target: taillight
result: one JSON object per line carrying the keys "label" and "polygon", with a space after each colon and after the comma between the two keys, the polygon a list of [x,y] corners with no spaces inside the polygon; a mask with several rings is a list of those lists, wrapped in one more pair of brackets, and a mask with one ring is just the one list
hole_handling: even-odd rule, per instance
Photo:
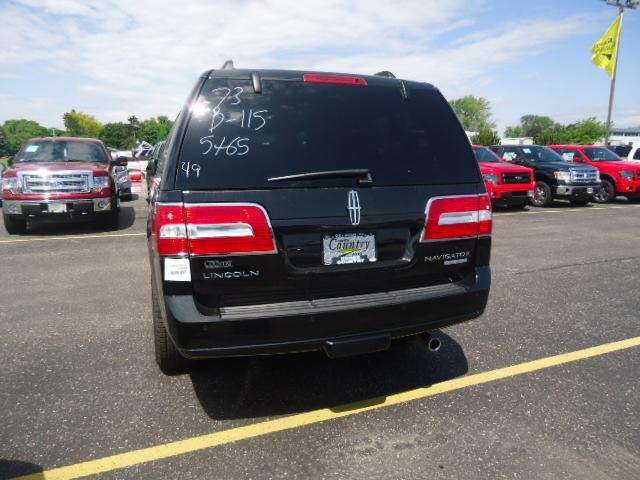
{"label": "taillight", "polygon": [[[183,254],[202,255],[256,254],[276,253],[276,247],[272,229],[266,212],[261,206],[253,204],[213,204],[175,205],[159,204],[156,213],[156,227],[159,253],[163,255],[179,255]],[[168,218],[171,213],[172,219]]]}
{"label": "taillight", "polygon": [[155,231],[158,253],[161,255],[187,255],[189,250],[188,246],[187,233],[184,208],[183,204],[164,204],[158,203],[155,207]]}
{"label": "taillight", "polygon": [[352,76],[338,75],[314,74],[304,74],[303,77],[304,82],[317,83],[347,84],[350,85],[366,86],[367,82],[365,78]]}
{"label": "taillight", "polygon": [[250,254],[275,253],[276,248],[272,230],[266,211],[259,205],[249,204],[192,205],[185,205],[187,228],[191,254],[199,255]]}
{"label": "taillight", "polygon": [[425,225],[421,240],[425,241],[460,238],[476,237],[480,235],[490,235],[492,231],[492,210],[488,195],[434,197],[427,203]]}

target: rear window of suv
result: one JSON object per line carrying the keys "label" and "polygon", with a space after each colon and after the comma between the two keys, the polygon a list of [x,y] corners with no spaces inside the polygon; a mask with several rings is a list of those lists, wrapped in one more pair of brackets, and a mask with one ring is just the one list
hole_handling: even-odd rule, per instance
{"label": "rear window of suv", "polygon": [[299,180],[268,182],[268,178],[322,171],[368,168],[375,186],[462,183],[479,182],[475,159],[465,134],[443,96],[431,87],[411,88],[409,99],[403,99],[399,86],[318,84],[289,80],[262,80],[262,93],[255,94],[249,80],[210,79],[206,83],[199,98],[191,107],[191,116],[182,146],[177,174],[177,187],[183,189],[226,189],[308,187],[334,185],[354,185],[354,178]]}

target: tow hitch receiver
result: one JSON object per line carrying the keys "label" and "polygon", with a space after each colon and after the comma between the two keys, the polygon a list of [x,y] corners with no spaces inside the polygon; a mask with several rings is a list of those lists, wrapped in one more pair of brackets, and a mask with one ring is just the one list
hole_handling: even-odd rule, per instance
{"label": "tow hitch receiver", "polygon": [[390,347],[391,337],[389,334],[379,334],[377,335],[360,336],[352,338],[337,340],[329,340],[324,343],[323,348],[326,354],[330,358],[338,358],[386,350]]}

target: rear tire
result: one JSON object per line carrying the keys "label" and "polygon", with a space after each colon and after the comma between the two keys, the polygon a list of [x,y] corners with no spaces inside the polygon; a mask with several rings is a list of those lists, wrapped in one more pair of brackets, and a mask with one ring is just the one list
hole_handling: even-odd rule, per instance
{"label": "rear tire", "polygon": [[160,310],[154,288],[152,287],[152,293],[151,297],[155,354],[156,362],[160,370],[167,375],[177,375],[186,372],[188,369],[189,361],[180,354],[169,336],[162,320]]}
{"label": "rear tire", "polygon": [[536,189],[534,191],[534,196],[530,199],[531,205],[538,207],[545,207],[550,205],[553,200],[551,189],[547,183],[542,181],[537,181]]}
{"label": "rear tire", "polygon": [[593,200],[598,203],[603,204],[610,203],[615,199],[616,195],[616,191],[615,186],[610,180],[602,179],[602,183],[600,187],[593,196]]}
{"label": "rear tire", "polygon": [[20,234],[26,233],[27,223],[26,219],[16,217],[11,215],[3,214],[3,218],[6,231],[11,235]]}

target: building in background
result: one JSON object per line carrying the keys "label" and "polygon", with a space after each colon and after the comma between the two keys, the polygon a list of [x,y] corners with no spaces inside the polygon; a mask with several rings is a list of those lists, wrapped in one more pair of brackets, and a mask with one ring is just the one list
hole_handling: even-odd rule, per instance
{"label": "building in background", "polygon": [[630,128],[616,128],[612,128],[609,140],[609,144],[614,145],[629,145],[631,144],[636,145],[640,145],[640,127]]}
{"label": "building in background", "polygon": [[534,141],[533,137],[504,137],[500,139],[500,143],[504,145],[516,145],[514,144],[523,145],[533,145]]}

